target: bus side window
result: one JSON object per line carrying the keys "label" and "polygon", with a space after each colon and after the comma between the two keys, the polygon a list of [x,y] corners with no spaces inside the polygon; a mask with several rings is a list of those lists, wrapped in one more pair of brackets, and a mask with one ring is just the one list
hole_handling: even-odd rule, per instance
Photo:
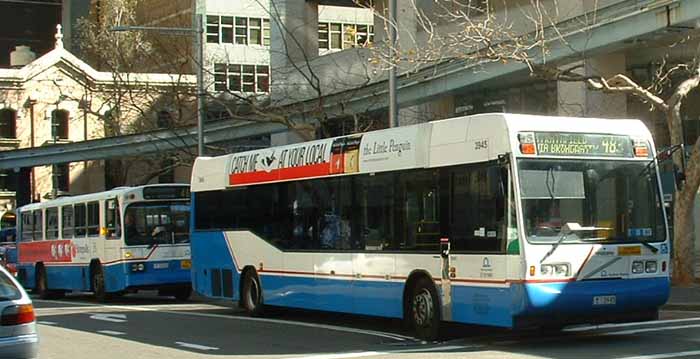
{"label": "bus side window", "polygon": [[21,241],[29,241],[33,240],[33,214],[30,212],[21,212],[22,222],[22,232]]}
{"label": "bus side window", "polygon": [[105,201],[105,217],[106,221],[105,225],[107,230],[106,236],[114,239],[114,237],[120,237],[121,229],[119,215],[119,207],[117,199],[110,199]]}
{"label": "bus side window", "polygon": [[74,205],[75,229],[75,237],[85,237],[87,232],[86,224],[87,214],[86,207],[85,203],[78,203]]}
{"label": "bus side window", "polygon": [[42,210],[41,209],[33,211],[33,216],[34,216],[33,220],[34,224],[33,239],[36,240],[42,240],[43,238],[43,221]]}
{"label": "bus side window", "polygon": [[74,214],[72,205],[62,206],[61,211],[62,221],[61,228],[62,238],[66,239],[73,237],[74,229]]}
{"label": "bus side window", "polygon": [[58,239],[58,207],[46,208],[46,240],[53,239]]}
{"label": "bus side window", "polygon": [[87,205],[87,232],[88,236],[95,236],[99,235],[99,202],[95,201],[96,202],[89,202]]}

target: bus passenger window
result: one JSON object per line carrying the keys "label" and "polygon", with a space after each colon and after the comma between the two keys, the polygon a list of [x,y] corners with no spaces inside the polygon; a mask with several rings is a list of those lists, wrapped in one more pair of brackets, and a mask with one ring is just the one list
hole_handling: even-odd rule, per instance
{"label": "bus passenger window", "polygon": [[75,237],[85,237],[87,233],[87,227],[86,222],[87,216],[86,211],[86,207],[85,203],[78,203],[74,205]]}
{"label": "bus passenger window", "polygon": [[43,221],[42,210],[36,210],[32,212],[34,217],[33,220],[34,224],[33,239],[36,240],[43,240]]}
{"label": "bus passenger window", "polygon": [[61,207],[62,223],[62,238],[66,239],[73,237],[74,229],[74,218],[73,207],[69,205]]}
{"label": "bus passenger window", "polygon": [[57,206],[52,208],[46,208],[46,239],[58,239],[58,210]]}
{"label": "bus passenger window", "polygon": [[29,241],[33,240],[33,216],[32,212],[22,212],[21,216],[22,218],[22,234],[21,241]]}
{"label": "bus passenger window", "polygon": [[88,236],[95,236],[99,235],[99,202],[95,201],[96,202],[89,202],[87,205],[87,232]]}

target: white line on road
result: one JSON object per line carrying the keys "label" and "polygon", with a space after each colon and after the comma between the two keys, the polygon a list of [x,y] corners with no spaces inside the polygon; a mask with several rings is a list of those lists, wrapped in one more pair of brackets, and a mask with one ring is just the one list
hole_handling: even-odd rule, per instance
{"label": "white line on road", "polygon": [[101,330],[97,332],[100,333],[108,335],[112,335],[117,336],[124,335],[127,333],[117,331],[107,330]]}
{"label": "white line on road", "polygon": [[37,321],[37,324],[44,325],[57,325],[57,323],[56,322],[46,321]]}
{"label": "white line on road", "polygon": [[438,353],[457,350],[459,349],[476,348],[481,346],[473,345],[475,346],[451,346],[408,349],[404,349],[381,351],[350,352],[346,353],[328,354],[322,354],[291,358],[289,359],[345,359],[367,357],[383,355],[406,353],[434,352]]}
{"label": "white line on road", "polygon": [[111,322],[118,323],[123,323],[127,321],[126,319],[126,315],[122,314],[94,314],[90,316],[90,319],[92,319]]}
{"label": "white line on road", "polygon": [[[162,305],[131,306],[117,305],[107,305],[66,301],[34,300],[38,302],[57,303],[71,304],[83,306],[90,306],[94,308],[115,309],[120,309],[132,311],[151,311],[171,314],[191,316],[216,318],[232,320],[253,321],[258,322],[290,325],[337,331],[385,338],[397,341],[414,341],[415,338],[398,334],[385,332],[344,327],[331,325],[310,323],[295,321],[275,319],[247,317],[207,313],[187,312],[183,312],[172,310],[164,310]],[[221,309],[222,307],[211,305],[210,308],[215,309]]]}
{"label": "white line on road", "polygon": [[700,355],[700,351],[687,351],[683,352],[667,353],[647,355],[629,357],[619,358],[620,359],[660,359],[671,358],[686,357],[691,356]]}
{"label": "white line on road", "polygon": [[672,326],[667,327],[651,328],[636,329],[620,331],[616,332],[604,333],[607,335],[625,335],[641,333],[648,332],[660,331],[673,330],[685,329],[690,328],[699,328],[700,324],[696,324],[692,325]]}
{"label": "white line on road", "polygon": [[201,345],[183,342],[176,342],[174,343],[182,347],[206,351],[214,350],[218,350],[220,349],[216,347],[212,347]]}
{"label": "white line on road", "polygon": [[571,332],[586,331],[598,329],[615,328],[627,327],[636,326],[646,326],[660,324],[666,324],[683,322],[687,322],[700,321],[700,318],[688,318],[684,319],[660,320],[654,321],[638,322],[624,323],[606,324],[586,326],[580,326],[569,328],[562,330],[566,332]]}

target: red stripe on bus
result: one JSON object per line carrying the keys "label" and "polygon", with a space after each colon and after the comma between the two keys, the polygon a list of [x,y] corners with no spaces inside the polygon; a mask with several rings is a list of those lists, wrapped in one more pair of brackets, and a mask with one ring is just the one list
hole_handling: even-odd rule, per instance
{"label": "red stripe on bus", "polygon": [[330,174],[330,164],[327,162],[311,165],[277,169],[269,171],[260,171],[244,173],[235,173],[229,175],[229,185],[242,185],[294,179],[324,176]]}

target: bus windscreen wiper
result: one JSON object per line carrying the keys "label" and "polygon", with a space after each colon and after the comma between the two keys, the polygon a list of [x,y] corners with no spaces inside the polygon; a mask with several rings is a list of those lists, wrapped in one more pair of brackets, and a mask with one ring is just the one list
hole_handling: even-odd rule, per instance
{"label": "bus windscreen wiper", "polygon": [[584,227],[579,224],[580,223],[573,222],[567,223],[561,228],[560,236],[557,241],[552,244],[552,248],[546,253],[540,261],[541,264],[544,260],[550,256],[566,238],[570,234],[576,232],[590,231],[605,230],[610,230],[610,228],[602,227],[593,227],[595,226],[588,227]]}

